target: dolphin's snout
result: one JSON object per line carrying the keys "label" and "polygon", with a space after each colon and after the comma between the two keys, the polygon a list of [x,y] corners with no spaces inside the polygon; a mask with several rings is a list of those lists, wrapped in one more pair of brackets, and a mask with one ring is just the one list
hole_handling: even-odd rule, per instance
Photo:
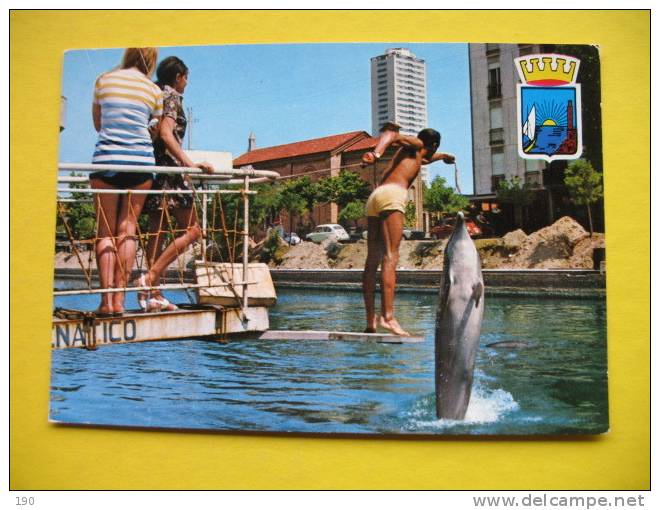
{"label": "dolphin's snout", "polygon": [[455,229],[457,230],[465,226],[465,217],[463,212],[459,211],[457,214],[456,218]]}

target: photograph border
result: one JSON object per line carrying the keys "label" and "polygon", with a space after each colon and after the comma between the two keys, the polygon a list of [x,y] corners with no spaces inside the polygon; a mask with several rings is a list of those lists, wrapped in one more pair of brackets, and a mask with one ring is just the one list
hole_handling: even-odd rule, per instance
{"label": "photograph border", "polygon": [[[21,489],[619,489],[650,489],[650,278],[650,108],[650,11],[66,11],[11,11],[10,22],[10,239],[10,489]],[[600,48],[602,99],[605,221],[607,236],[607,332],[610,406],[610,433],[596,437],[364,437],[284,437],[272,435],[70,427],[49,423],[50,347],[56,187],[63,55],[66,50],[110,47],[289,43],[412,42],[480,42],[594,44]],[[163,31],[162,26],[177,26],[177,30]]]}

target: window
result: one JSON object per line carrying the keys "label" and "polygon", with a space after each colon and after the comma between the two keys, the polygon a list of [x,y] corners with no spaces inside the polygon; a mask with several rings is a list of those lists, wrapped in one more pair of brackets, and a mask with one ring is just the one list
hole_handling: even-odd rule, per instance
{"label": "window", "polygon": [[498,102],[490,107],[490,145],[504,145],[503,114],[501,104]]}
{"label": "window", "polygon": [[503,145],[505,141],[504,138],[504,128],[495,128],[490,130],[489,134],[490,136],[490,145],[493,146],[499,145]]}
{"label": "window", "polygon": [[538,160],[532,159],[525,159],[525,172],[528,173],[534,173],[539,172],[540,168],[539,167],[539,163],[542,163]]}
{"label": "window", "polygon": [[504,175],[505,171],[504,158],[504,152],[500,149],[493,149],[491,153],[491,157],[492,173],[494,175]]}
{"label": "window", "polygon": [[502,109],[501,104],[498,104],[490,107],[490,125],[491,129],[503,128],[503,122]]}
{"label": "window", "polygon": [[495,64],[489,64],[488,77],[488,99],[501,98],[501,80],[499,63]]}
{"label": "window", "polygon": [[486,49],[486,54],[498,53],[499,51],[499,44],[487,43],[486,46],[485,51]]}

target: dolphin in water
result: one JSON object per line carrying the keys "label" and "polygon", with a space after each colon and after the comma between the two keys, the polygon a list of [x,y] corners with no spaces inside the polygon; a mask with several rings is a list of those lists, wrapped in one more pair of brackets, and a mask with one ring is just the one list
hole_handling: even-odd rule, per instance
{"label": "dolphin in water", "polygon": [[459,212],[454,230],[445,248],[443,273],[440,291],[440,300],[436,318],[435,343],[435,364],[436,410],[438,418],[457,420],[464,419],[470,398],[475,360],[480,335],[484,306],[484,289],[480,258],[475,245],[468,233],[463,214]]}
{"label": "dolphin in water", "polygon": [[524,349],[533,347],[533,345],[529,343],[518,341],[500,341],[492,343],[486,344],[486,347],[493,348],[516,349]]}

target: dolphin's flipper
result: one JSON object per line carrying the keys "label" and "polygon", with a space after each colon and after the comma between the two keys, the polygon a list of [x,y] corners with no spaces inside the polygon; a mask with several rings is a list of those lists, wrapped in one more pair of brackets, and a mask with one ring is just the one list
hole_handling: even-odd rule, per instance
{"label": "dolphin's flipper", "polygon": [[484,292],[484,287],[483,282],[479,281],[473,287],[473,297],[475,300],[475,307],[478,307]]}

